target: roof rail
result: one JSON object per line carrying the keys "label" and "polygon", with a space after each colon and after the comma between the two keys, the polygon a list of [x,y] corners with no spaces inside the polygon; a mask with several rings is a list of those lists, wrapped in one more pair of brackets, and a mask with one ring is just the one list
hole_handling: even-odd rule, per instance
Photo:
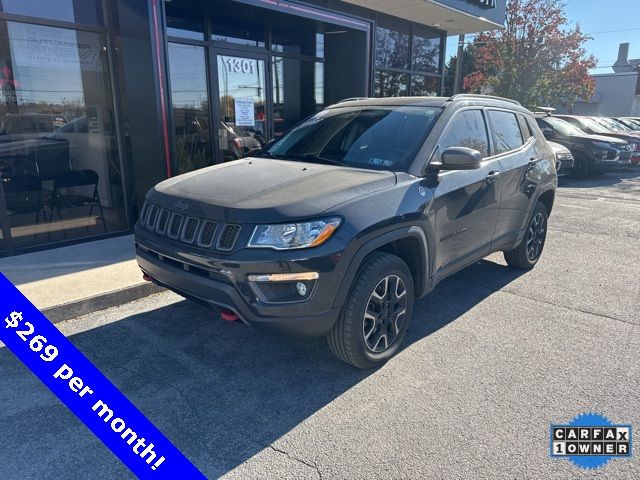
{"label": "roof rail", "polygon": [[486,99],[499,100],[511,103],[522,107],[521,103],[515,100],[509,99],[502,97],[490,95],[472,94],[457,94],[450,97],[447,101],[453,101],[459,99],[467,98],[472,99],[476,98],[477,99]]}
{"label": "roof rail", "polygon": [[371,97],[349,97],[351,98],[346,98],[338,101],[338,102],[335,103],[339,103],[337,104],[350,101],[366,100],[370,98]]}

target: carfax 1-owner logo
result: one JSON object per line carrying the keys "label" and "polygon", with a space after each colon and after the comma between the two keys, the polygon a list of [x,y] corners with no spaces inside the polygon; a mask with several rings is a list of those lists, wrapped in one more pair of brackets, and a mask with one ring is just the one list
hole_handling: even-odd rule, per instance
{"label": "carfax 1-owner logo", "polygon": [[603,467],[613,458],[630,458],[632,454],[632,426],[625,424],[615,424],[602,414],[588,413],[577,416],[567,424],[550,425],[550,454],[552,458],[569,459],[580,468],[589,469],[595,469]]}

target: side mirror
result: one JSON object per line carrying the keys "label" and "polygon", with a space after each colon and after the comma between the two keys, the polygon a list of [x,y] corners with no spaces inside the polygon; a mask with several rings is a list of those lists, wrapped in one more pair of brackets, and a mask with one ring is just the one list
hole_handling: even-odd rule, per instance
{"label": "side mirror", "polygon": [[553,129],[549,128],[545,128],[541,130],[543,134],[546,139],[550,139],[554,137],[555,135],[555,133]]}
{"label": "side mirror", "polygon": [[451,147],[444,151],[441,157],[442,159],[442,165],[440,169],[445,170],[471,170],[480,168],[482,160],[482,156],[480,152],[474,149],[463,147]]}

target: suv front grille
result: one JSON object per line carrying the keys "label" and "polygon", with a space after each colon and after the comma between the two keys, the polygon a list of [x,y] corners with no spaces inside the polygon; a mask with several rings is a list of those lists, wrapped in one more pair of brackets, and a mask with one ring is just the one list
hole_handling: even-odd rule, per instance
{"label": "suv front grille", "polygon": [[196,231],[199,225],[200,221],[199,219],[192,217],[188,217],[185,224],[184,230],[182,234],[181,240],[187,243],[192,243],[194,239]]}
{"label": "suv front grille", "polygon": [[145,201],[140,217],[140,225],[145,226],[147,230],[153,231],[157,234],[185,244],[192,244],[204,248],[209,248],[228,253],[234,249],[242,229],[242,225],[220,222],[213,220],[189,216],[164,209]]}
{"label": "suv front grille", "polygon": [[212,246],[213,239],[217,229],[218,223],[213,221],[205,220],[203,223],[197,242],[199,246],[208,247]]}
{"label": "suv front grille", "polygon": [[226,224],[223,229],[219,239],[218,240],[217,248],[220,250],[227,251],[231,250],[234,246],[241,229],[241,226],[236,224]]}
{"label": "suv front grille", "polygon": [[164,235],[167,227],[167,224],[170,213],[168,210],[162,210],[159,217],[158,222],[156,229],[157,232]]}
{"label": "suv front grille", "polygon": [[179,214],[173,213],[171,218],[171,222],[168,234],[168,237],[176,239],[178,236],[182,224],[183,216]]}

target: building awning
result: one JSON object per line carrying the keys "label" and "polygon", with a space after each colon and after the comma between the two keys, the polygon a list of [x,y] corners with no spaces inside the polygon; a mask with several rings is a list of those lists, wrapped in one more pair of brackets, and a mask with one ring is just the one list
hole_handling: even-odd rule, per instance
{"label": "building awning", "polygon": [[[446,31],[448,35],[455,35],[465,33],[471,33],[497,29],[504,26],[499,20],[504,18],[504,2],[499,0],[494,2],[478,0],[348,0],[342,0],[348,3],[360,6],[365,8],[433,27]],[[486,4],[493,5],[487,9]]]}

